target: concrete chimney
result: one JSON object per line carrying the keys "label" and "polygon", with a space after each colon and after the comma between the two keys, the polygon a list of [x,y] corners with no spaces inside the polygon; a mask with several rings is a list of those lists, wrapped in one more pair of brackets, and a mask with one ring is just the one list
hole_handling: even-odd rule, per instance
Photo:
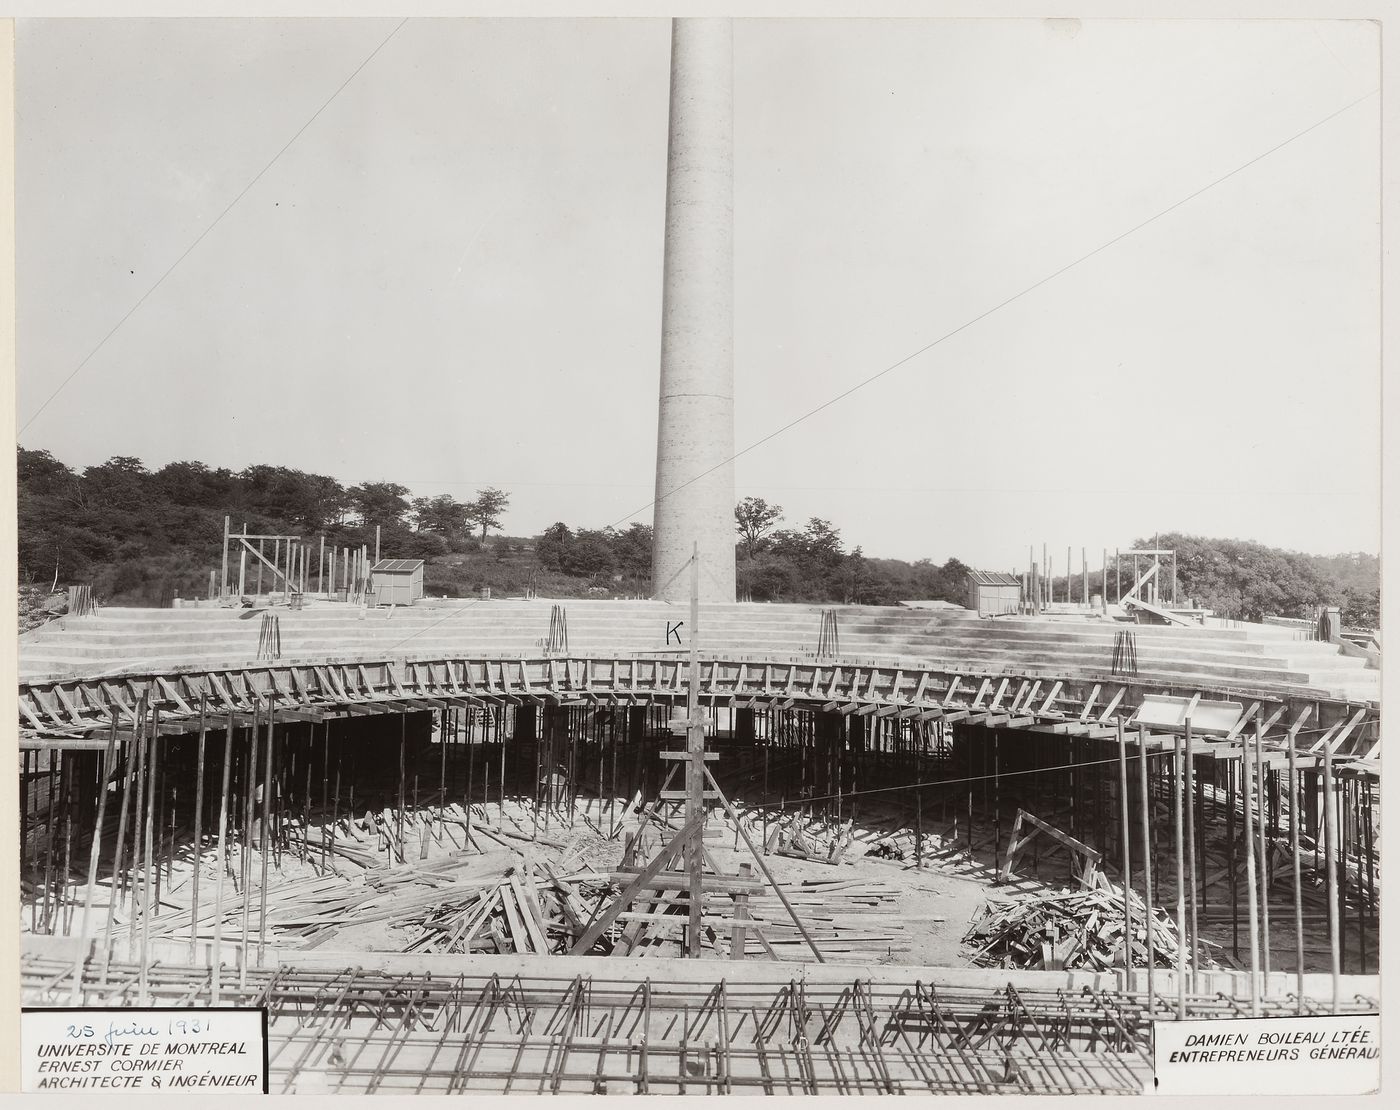
{"label": "concrete chimney", "polygon": [[670,109],[664,261],[661,362],[653,552],[653,596],[666,601],[688,601],[691,577],[681,572],[698,542],[701,568],[699,594],[703,602],[735,601],[733,433],[733,332],[732,21],[728,19],[674,19],[672,26]]}

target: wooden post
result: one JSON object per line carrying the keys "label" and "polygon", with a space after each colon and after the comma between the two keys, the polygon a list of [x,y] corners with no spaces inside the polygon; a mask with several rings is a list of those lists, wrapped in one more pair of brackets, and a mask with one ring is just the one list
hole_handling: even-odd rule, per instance
{"label": "wooden post", "polygon": [[219,596],[221,600],[228,594],[229,581],[229,555],[228,546],[229,542],[230,518],[226,514],[224,519],[221,567],[221,586]]}
{"label": "wooden post", "polygon": [[1185,812],[1185,831],[1187,851],[1189,896],[1189,932],[1191,948],[1190,960],[1193,984],[1199,960],[1198,904],[1199,884],[1197,845],[1195,834],[1195,789],[1193,732],[1189,716],[1185,722],[1185,772],[1183,792],[1183,805]]}
{"label": "wooden post", "polygon": [[686,777],[686,824],[702,823],[689,843],[687,855],[688,887],[689,898],[686,955],[692,958],[699,957],[701,936],[704,795],[704,726],[701,718],[699,698],[700,674],[698,626],[699,620],[699,565],[698,542],[694,542],[690,569],[690,612],[687,708],[688,715]]}
{"label": "wooden post", "polygon": [[1248,894],[1250,949],[1251,1015],[1260,1016],[1259,945],[1258,889],[1256,879],[1256,848],[1253,829],[1253,782],[1249,765],[1249,749],[1246,743],[1241,754],[1243,804],[1245,825],[1246,873]]}
{"label": "wooden post", "polygon": [[1124,905],[1124,938],[1125,950],[1124,965],[1128,977],[1124,985],[1131,991],[1133,930],[1131,875],[1130,828],[1126,744],[1123,720],[1120,715],[1116,720],[1116,728],[1119,756],[1119,781],[1121,828],[1121,858],[1123,870]]}
{"label": "wooden post", "polygon": [[217,1006],[219,1002],[220,988],[222,930],[224,915],[222,903],[226,866],[227,835],[229,820],[229,799],[230,773],[234,731],[234,714],[230,709],[225,734],[221,787],[218,838],[218,865],[216,873],[215,903],[216,907],[213,947],[211,958],[211,1005]]}
{"label": "wooden post", "polygon": [[1258,827],[1259,843],[1259,875],[1262,931],[1261,936],[1262,972],[1266,983],[1271,970],[1270,949],[1269,877],[1267,837],[1267,814],[1265,806],[1266,791],[1265,772],[1262,754],[1262,719],[1256,715],[1254,723],[1254,743],[1256,766],[1256,788],[1260,805],[1260,818]]}
{"label": "wooden post", "polygon": [[381,526],[376,523],[375,537],[374,561],[376,564],[380,561],[381,539]]}
{"label": "wooden post", "polygon": [[1323,782],[1324,825],[1329,941],[1333,987],[1333,1013],[1340,1013],[1340,940],[1338,923],[1337,872],[1336,850],[1337,840],[1336,799],[1333,794],[1332,753],[1330,745],[1323,742]]}
{"label": "wooden post", "polygon": [[[747,924],[750,919],[749,910],[749,895],[745,892],[740,892],[734,898],[734,915],[732,927],[730,955],[730,959],[744,959],[747,934]],[[739,865],[739,877],[746,882],[752,879],[753,865],[746,862]]]}
{"label": "wooden post", "polygon": [[1182,742],[1180,736],[1173,734],[1173,769],[1172,778],[1175,848],[1176,908],[1178,939],[1177,967],[1178,1019],[1183,1021],[1186,1016],[1186,961],[1189,948],[1187,932],[1182,805]]}
{"label": "wooden post", "polygon": [[1300,846],[1300,819],[1297,764],[1296,759],[1296,735],[1303,721],[1302,714],[1290,727],[1287,737],[1289,784],[1290,845],[1292,860],[1292,867],[1297,988],[1297,998],[1299,1014],[1304,1014],[1304,948],[1302,906]]}
{"label": "wooden post", "polygon": [[150,933],[152,866],[154,848],[155,786],[159,764],[159,708],[153,708],[148,766],[147,805],[144,837],[142,907],[140,946],[140,974],[139,1005],[144,1006],[148,1004],[149,938]]}
{"label": "wooden post", "polygon": [[[239,549],[239,598],[245,597],[246,587],[247,540],[240,540]],[[242,534],[246,536],[246,520],[242,525]]]}
{"label": "wooden post", "polygon": [[193,963],[196,949],[196,936],[199,908],[200,863],[202,854],[202,825],[204,781],[206,728],[207,692],[201,695],[199,729],[197,746],[196,793],[193,838],[193,858],[190,957]]}
{"label": "wooden post", "polygon": [[1140,750],[1139,777],[1141,800],[1141,820],[1147,959],[1148,972],[1147,989],[1148,998],[1147,1013],[1150,1018],[1154,1007],[1155,997],[1154,993],[1155,949],[1154,943],[1155,921],[1153,910],[1152,859],[1150,840],[1150,797],[1149,792],[1147,734],[1145,726],[1139,724],[1138,737]]}
{"label": "wooden post", "polygon": [[259,967],[264,964],[266,939],[268,868],[272,847],[271,827],[272,799],[276,781],[273,771],[273,753],[275,718],[274,709],[274,695],[268,694],[266,743],[264,761],[264,773],[262,819],[260,843],[260,901],[258,959]]}
{"label": "wooden post", "polygon": [[[81,941],[75,961],[74,976],[71,1004],[76,1006],[81,1002],[82,969],[89,939],[88,928],[96,882],[97,868],[101,850],[101,836],[104,823],[109,781],[115,752],[117,729],[117,713],[113,708],[108,740],[102,763],[97,814],[91,841],[89,864],[83,911],[79,932]],[[115,897],[115,872],[111,891]]]}

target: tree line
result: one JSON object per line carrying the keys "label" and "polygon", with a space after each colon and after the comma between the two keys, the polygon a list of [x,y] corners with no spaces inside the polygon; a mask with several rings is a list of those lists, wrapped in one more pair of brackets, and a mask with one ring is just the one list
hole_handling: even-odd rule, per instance
{"label": "tree line", "polygon": [[369,481],[347,487],[332,477],[263,463],[237,471],[181,460],[150,471],[137,457],[119,456],[77,472],[47,451],[18,448],[18,560],[21,582],[50,584],[90,581],[99,597],[154,601],[158,592],[203,597],[209,568],[216,565],[227,514],[235,531],[326,537],[327,546],[374,546],[376,526],[380,530],[381,549],[395,557],[433,559],[454,550],[478,550],[492,530],[499,532],[510,496],[497,488],[485,488],[465,503],[446,495],[413,498],[408,487],[392,481]]}
{"label": "tree line", "polygon": [[[599,593],[642,596],[650,593],[652,530],[648,524],[599,529],[556,522],[533,538],[513,539],[502,532],[510,494],[489,486],[464,502],[447,495],[412,497],[408,488],[391,480],[344,485],[332,477],[262,463],[237,471],[181,460],[150,471],[138,458],[120,456],[77,472],[45,451],[18,449],[18,557],[21,582],[44,585],[89,582],[106,603],[159,604],[168,596],[203,597],[221,545],[225,513],[252,532],[325,536],[328,546],[373,546],[377,525],[385,557],[425,559],[428,592],[466,596],[485,586],[512,593],[526,587],[562,597]],[[742,600],[887,605],[909,599],[965,602],[967,565],[955,557],[942,563],[868,557],[859,545],[848,548],[837,525],[818,517],[787,526],[782,507],[759,497],[745,497],[735,507],[736,581]],[[1372,554],[1313,556],[1241,541],[1167,532],[1155,538],[1156,545],[1177,551],[1179,593],[1223,616],[1256,621],[1267,615],[1310,617],[1318,605],[1340,605],[1347,625],[1372,629],[1379,626],[1379,562]]]}

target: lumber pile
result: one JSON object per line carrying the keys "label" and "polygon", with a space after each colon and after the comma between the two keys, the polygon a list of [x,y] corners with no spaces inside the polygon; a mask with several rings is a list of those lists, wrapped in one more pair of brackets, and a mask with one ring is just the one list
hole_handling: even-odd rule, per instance
{"label": "lumber pile", "polygon": [[[823,879],[782,885],[785,896],[824,955],[841,954],[875,956],[908,951],[911,945],[897,905],[899,886],[882,880]],[[774,958],[811,959],[810,951],[790,916],[774,893],[766,892],[751,899],[750,909],[759,933]]]}
{"label": "lumber pile", "polygon": [[[1100,876],[1095,887],[1007,901],[988,901],[963,938],[973,948],[972,961],[975,966],[1042,970],[1081,969],[1103,970],[1123,964],[1125,933],[1123,889]],[[1157,910],[1152,921],[1154,967],[1175,967],[1178,953],[1176,926],[1164,912]],[[1146,968],[1148,957],[1145,905],[1135,893],[1130,893],[1133,914],[1132,965]],[[1201,966],[1215,966],[1215,961],[1202,954]]]}

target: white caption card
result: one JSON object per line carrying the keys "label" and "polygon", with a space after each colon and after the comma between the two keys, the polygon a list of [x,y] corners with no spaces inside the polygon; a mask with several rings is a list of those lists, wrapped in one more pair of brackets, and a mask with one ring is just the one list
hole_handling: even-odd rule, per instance
{"label": "white caption card", "polygon": [[185,1095],[265,1093],[267,1067],[264,1011],[255,1009],[26,1009],[21,1014],[22,1089],[26,1092],[41,1091],[147,1093],[169,1093]]}

